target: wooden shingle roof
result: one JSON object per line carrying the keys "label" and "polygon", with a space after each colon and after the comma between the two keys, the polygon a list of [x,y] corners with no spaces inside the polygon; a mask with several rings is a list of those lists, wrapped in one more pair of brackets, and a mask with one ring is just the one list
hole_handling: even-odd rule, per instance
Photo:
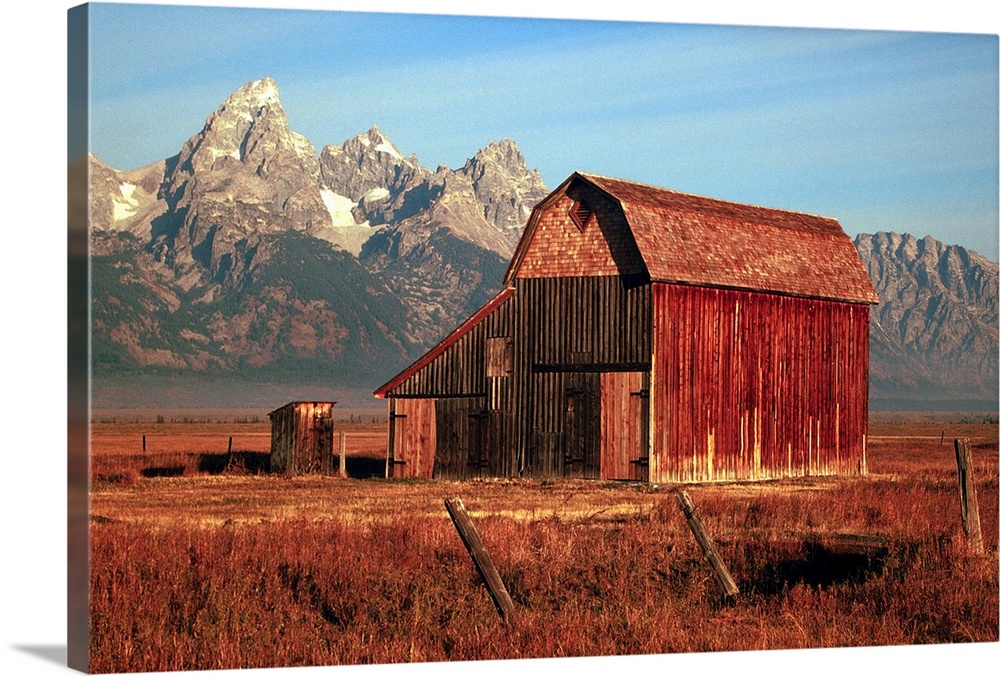
{"label": "wooden shingle roof", "polygon": [[[835,219],[783,210],[736,203],[688,194],[623,180],[578,172],[565,181],[553,194],[561,194],[579,180],[602,191],[619,203],[652,281],[745,289],[862,303],[878,303],[878,297],[852,242]],[[552,202],[546,198],[535,209],[515,253],[504,283],[510,284],[515,276],[539,212]]]}

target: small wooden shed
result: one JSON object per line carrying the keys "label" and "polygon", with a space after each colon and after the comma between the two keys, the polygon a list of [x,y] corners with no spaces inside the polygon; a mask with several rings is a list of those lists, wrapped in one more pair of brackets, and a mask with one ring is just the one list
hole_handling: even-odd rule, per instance
{"label": "small wooden shed", "polygon": [[271,430],[270,472],[292,475],[317,472],[328,474],[333,472],[333,422],[332,411],[336,402],[292,401],[270,412]]}

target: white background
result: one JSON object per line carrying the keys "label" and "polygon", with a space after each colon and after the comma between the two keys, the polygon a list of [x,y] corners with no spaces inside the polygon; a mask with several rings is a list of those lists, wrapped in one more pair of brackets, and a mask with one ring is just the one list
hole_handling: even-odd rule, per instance
{"label": "white background", "polygon": [[[0,447],[4,507],[3,514],[2,639],[0,643],[0,666],[4,674],[44,674],[64,671],[66,636],[65,344],[66,10],[75,3],[38,0],[5,5],[0,46],[3,52],[0,152],[3,205],[0,227],[0,271],[5,302],[0,337],[4,357],[2,376],[4,443]],[[219,1],[200,3],[219,5],[588,18],[688,22],[998,33],[997,10],[981,0],[929,3],[858,1],[823,3],[824,8],[765,0],[751,3],[702,1],[656,10],[645,0],[618,0],[594,5],[546,0],[488,3],[422,0],[416,9],[402,2],[313,0],[250,2]],[[544,674],[554,671],[651,674],[732,671],[743,674],[803,671],[812,674],[895,672],[938,674],[986,666],[989,674],[1000,662],[1000,644],[921,647],[524,661],[516,663],[478,663],[207,672],[217,674],[486,674]]]}

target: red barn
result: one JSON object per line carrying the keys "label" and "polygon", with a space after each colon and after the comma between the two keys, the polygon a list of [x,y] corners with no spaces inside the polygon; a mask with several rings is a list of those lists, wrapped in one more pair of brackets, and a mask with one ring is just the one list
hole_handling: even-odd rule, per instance
{"label": "red barn", "polygon": [[748,479],[866,472],[869,306],[879,300],[852,243],[835,219],[700,197],[612,178],[575,173],[534,208],[505,276],[501,292],[419,360],[374,392],[390,401],[388,476],[462,478],[485,476],[574,477],[662,482]]}

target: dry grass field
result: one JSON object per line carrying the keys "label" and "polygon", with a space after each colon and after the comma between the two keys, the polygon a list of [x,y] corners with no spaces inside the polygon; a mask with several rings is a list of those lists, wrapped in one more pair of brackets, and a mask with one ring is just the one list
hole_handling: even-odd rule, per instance
{"label": "dry grass field", "polygon": [[[90,670],[110,672],[542,657],[982,641],[998,641],[998,426],[912,423],[872,424],[868,477],[686,486],[741,591],[736,601],[725,601],[673,498],[674,487],[595,482],[479,481],[464,483],[384,480],[385,424],[346,424],[349,478],[310,476],[287,478],[266,475],[267,422],[95,423],[92,429]],[[443,506],[444,498],[462,496],[516,605],[513,625],[502,624]],[[966,545],[960,522],[953,438],[971,438],[986,554],[976,556]]]}

